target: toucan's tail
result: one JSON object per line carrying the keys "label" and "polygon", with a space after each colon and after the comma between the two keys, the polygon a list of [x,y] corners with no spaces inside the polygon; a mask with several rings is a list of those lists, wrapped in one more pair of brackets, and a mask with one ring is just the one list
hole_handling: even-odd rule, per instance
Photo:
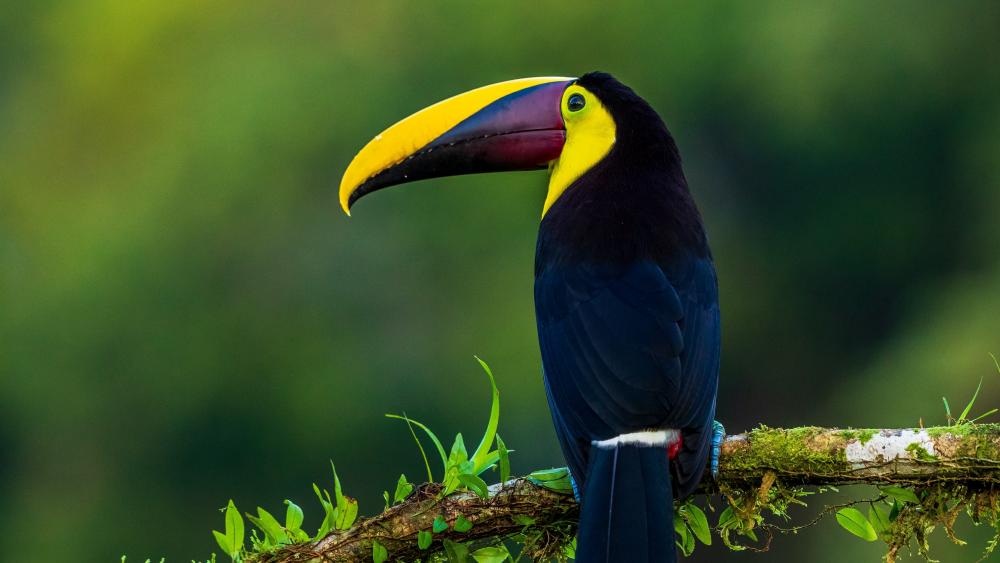
{"label": "toucan's tail", "polygon": [[670,471],[666,446],[637,443],[615,443],[609,444],[595,443],[590,450],[589,466],[583,496],[576,554],[576,563],[674,563],[676,559],[673,523],[673,504]]}

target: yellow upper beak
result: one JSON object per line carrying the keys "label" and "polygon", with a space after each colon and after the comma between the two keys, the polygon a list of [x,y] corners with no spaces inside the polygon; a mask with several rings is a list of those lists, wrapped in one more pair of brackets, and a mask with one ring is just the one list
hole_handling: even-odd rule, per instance
{"label": "yellow upper beak", "polygon": [[[429,153],[436,148],[429,145],[484,108],[512,94],[541,85],[558,82],[567,84],[574,79],[562,77],[536,77],[513,80],[485,86],[447,99],[426,108],[394,124],[365,145],[349,165],[340,183],[339,197],[343,210],[349,215],[352,201],[364,194],[357,189],[374,177],[393,168],[422,151]],[[535,159],[548,158],[555,145],[554,132],[558,129],[561,136],[557,147],[561,149],[564,133],[560,117],[557,125],[551,113],[543,119],[531,115],[538,124],[526,123],[523,115],[518,119],[512,118],[510,104],[505,103],[500,111],[506,112],[504,120],[493,127],[500,129],[514,122],[520,129],[516,131],[496,131],[485,134],[478,130],[476,139],[506,135],[517,132],[531,133],[528,143],[535,143],[530,148],[536,151]],[[429,165],[433,169],[409,176],[405,174],[391,183],[399,183],[416,179],[460,173],[504,169],[488,161],[483,170],[466,169],[455,171],[437,161]],[[508,156],[512,154],[524,161],[524,141],[513,149],[508,142],[502,149]],[[550,98],[556,97],[554,112],[558,116],[558,100],[563,90],[552,87],[545,100],[547,106]],[[538,148],[541,137],[545,137],[544,150]],[[451,142],[450,146],[467,141],[467,138]]]}

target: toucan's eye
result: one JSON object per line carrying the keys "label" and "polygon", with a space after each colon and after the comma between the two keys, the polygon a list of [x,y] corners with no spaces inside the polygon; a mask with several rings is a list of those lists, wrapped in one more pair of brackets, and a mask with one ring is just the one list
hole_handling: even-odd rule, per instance
{"label": "toucan's eye", "polygon": [[570,112],[574,112],[578,111],[584,108],[586,101],[585,97],[578,93],[574,93],[568,98],[567,102],[567,106]]}

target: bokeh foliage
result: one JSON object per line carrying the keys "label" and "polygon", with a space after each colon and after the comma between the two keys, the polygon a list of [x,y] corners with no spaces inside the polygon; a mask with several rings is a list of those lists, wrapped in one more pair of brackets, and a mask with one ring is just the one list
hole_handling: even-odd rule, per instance
{"label": "bokeh foliage", "polygon": [[[531,299],[533,243],[545,183],[540,172],[446,179],[372,196],[348,220],[338,212],[335,186],[352,153],[383,127],[430,102],[481,84],[522,76],[610,70],[654,104],[678,138],[689,179],[709,226],[721,281],[725,329],[720,415],[732,431],[756,424],[898,426],[940,413],[940,394],[967,394],[989,370],[1000,332],[1000,5],[990,2],[639,3],[531,2],[159,2],[7,1],[0,3],[0,522],[6,535],[4,559],[104,561],[165,555],[176,561],[205,556],[226,498],[246,507],[268,498],[310,499],[307,483],[326,477],[330,456],[367,513],[381,507],[380,492],[401,473],[421,474],[406,431],[381,413],[405,411],[444,431],[477,417],[485,396],[466,397],[474,352],[489,360],[504,391],[504,438],[516,448],[515,472],[560,463],[543,398]],[[826,561],[846,554],[841,530],[830,527],[777,541],[768,555],[712,553],[713,560]],[[980,405],[1000,403],[1000,386],[986,383]],[[878,557],[877,546],[856,556]]]}

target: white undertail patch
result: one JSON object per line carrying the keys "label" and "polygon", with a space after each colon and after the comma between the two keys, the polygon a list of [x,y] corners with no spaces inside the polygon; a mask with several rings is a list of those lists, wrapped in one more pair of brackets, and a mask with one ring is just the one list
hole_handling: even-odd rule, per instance
{"label": "white undertail patch", "polygon": [[609,439],[592,441],[592,445],[604,449],[613,449],[620,446],[627,445],[632,445],[648,447],[665,447],[671,445],[680,439],[680,431],[676,429],[665,429],[663,430],[650,430],[623,434]]}

